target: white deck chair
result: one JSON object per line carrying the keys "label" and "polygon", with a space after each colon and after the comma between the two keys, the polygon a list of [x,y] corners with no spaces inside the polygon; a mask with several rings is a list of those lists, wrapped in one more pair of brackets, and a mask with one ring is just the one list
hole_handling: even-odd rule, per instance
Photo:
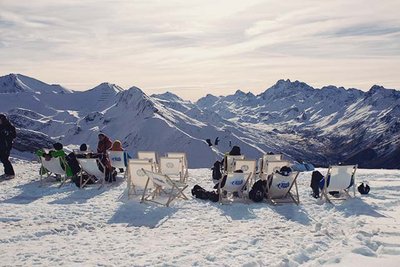
{"label": "white deck chair", "polygon": [[165,175],[167,175],[171,178],[175,180],[177,179],[181,182],[185,182],[186,181],[183,158],[181,157],[174,158],[170,157],[161,157],[160,159],[159,172]]}
{"label": "white deck chair", "polygon": [[234,171],[235,161],[238,160],[244,160],[245,158],[245,156],[243,155],[238,155],[234,156],[230,155],[226,155],[225,157],[224,164],[224,169],[225,173],[230,173]]}
{"label": "white deck chair", "polygon": [[158,159],[156,152],[152,151],[138,151],[137,153],[138,159],[146,159],[150,161],[153,165],[154,171],[158,171],[158,162],[157,157]]}
{"label": "white deck chair", "polygon": [[234,171],[240,170],[244,172],[243,173],[247,174],[251,173],[252,174],[249,180],[249,182],[254,180],[252,179],[256,177],[255,175],[256,173],[256,161],[254,160],[236,160],[235,162]]}
{"label": "white deck chair", "polygon": [[264,163],[266,161],[279,161],[283,160],[283,155],[281,154],[265,154],[263,155],[263,159]]}
{"label": "white deck chair", "polygon": [[[238,197],[243,200],[244,198],[244,194],[243,194],[245,190],[247,191],[249,187],[248,184],[249,179],[252,175],[252,173],[228,173],[226,176],[226,180],[224,185],[222,188],[221,185],[223,178],[221,178],[218,187],[219,201],[222,205],[224,198],[228,198],[230,194],[236,192],[238,193]],[[226,196],[222,196],[224,191],[226,191]]]}
{"label": "white deck chair", "polygon": [[[143,170],[154,171],[153,163],[149,161],[146,159],[142,160],[138,159],[130,159],[128,163],[127,178],[128,198],[131,198],[132,195],[136,193],[136,189],[139,188],[145,188],[148,177],[146,175],[143,171]],[[148,188],[149,189],[154,187],[152,183],[149,183]],[[133,190],[133,194],[132,193]]]}
{"label": "white deck chair", "polygon": [[[84,181],[83,183],[83,174],[85,173],[90,176],[94,176],[99,180],[101,184],[99,188],[99,189],[104,186],[105,180],[105,168],[104,166],[99,159],[95,158],[77,158],[77,160],[81,167],[81,170],[79,174],[80,178],[80,188],[83,188],[89,180],[88,178],[85,183]],[[100,171],[99,166],[99,165],[103,168],[104,172]]]}
{"label": "white deck chair", "polygon": [[280,170],[281,167],[290,165],[290,162],[286,161],[267,161],[263,164],[262,173],[265,177],[274,173],[276,172],[274,171]]}
{"label": "white deck chair", "polygon": [[[281,203],[286,203],[293,202],[298,206],[300,202],[297,183],[297,178],[300,172],[292,172],[287,176],[282,175],[278,173],[272,174],[267,181],[267,189],[268,187],[267,195],[268,199],[274,204]],[[291,192],[293,187],[295,185],[295,192],[293,193]]]}
{"label": "white deck chair", "polygon": [[[168,207],[171,202],[176,198],[182,198],[186,200],[188,199],[183,192],[187,187],[189,185],[172,180],[166,175],[149,171],[142,169],[142,170],[146,175],[148,177],[144,191],[142,196],[141,203],[148,202],[153,202],[158,204],[163,205]],[[155,199],[163,193],[165,193],[168,199],[165,203]],[[151,192],[153,193],[148,193],[148,184],[152,181],[156,189]]]}
{"label": "white deck chair", "polygon": [[123,169],[124,171],[124,178],[128,177],[127,176],[127,167],[125,164],[125,157],[127,157],[126,152],[124,151],[107,151],[108,156],[110,160],[111,166],[115,168],[118,172],[119,169]]}
{"label": "white deck chair", "polygon": [[321,198],[325,198],[328,202],[332,203],[331,200],[343,200],[347,199],[346,197],[342,198],[329,198],[329,192],[336,191],[343,193],[347,196],[351,198],[352,197],[349,192],[349,190],[352,186],[353,190],[353,197],[355,197],[355,186],[356,182],[355,180],[355,176],[357,169],[357,165],[346,165],[341,166],[330,166],[325,177],[325,181],[324,186],[322,190],[322,194]]}
{"label": "white deck chair", "polygon": [[[41,168],[45,168],[48,172],[47,174],[47,178],[52,174],[56,175],[60,175],[61,179],[61,183],[59,187],[59,188],[63,186],[65,183],[67,179],[66,171],[63,169],[61,164],[65,164],[63,165],[66,166],[66,163],[64,159],[60,157],[53,157],[49,159],[51,160],[46,160],[45,157],[39,157],[40,162],[41,164]],[[43,175],[41,170],[40,172],[40,182],[42,186],[43,184]]]}
{"label": "white deck chair", "polygon": [[183,162],[184,166],[183,165],[184,171],[183,176],[184,174],[184,180],[187,181],[188,175],[188,162],[187,158],[186,153],[182,152],[168,152],[166,156],[172,158],[183,158]]}

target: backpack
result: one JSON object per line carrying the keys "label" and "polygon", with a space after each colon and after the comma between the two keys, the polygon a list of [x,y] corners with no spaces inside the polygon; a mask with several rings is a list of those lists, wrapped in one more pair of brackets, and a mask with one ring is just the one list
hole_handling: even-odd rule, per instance
{"label": "backpack", "polygon": [[191,191],[192,195],[196,197],[197,198],[204,200],[209,200],[213,202],[218,202],[219,200],[219,194],[213,191],[206,191],[205,189],[198,185],[195,185]]}
{"label": "backpack", "polygon": [[249,198],[255,202],[260,202],[264,199],[265,195],[266,188],[267,184],[267,181],[263,180],[257,180],[259,181],[255,182],[252,188],[249,193]]}
{"label": "backpack", "polygon": [[364,184],[364,182],[362,183],[358,186],[358,190],[360,194],[364,195],[369,193],[370,189],[369,185],[368,184]]}

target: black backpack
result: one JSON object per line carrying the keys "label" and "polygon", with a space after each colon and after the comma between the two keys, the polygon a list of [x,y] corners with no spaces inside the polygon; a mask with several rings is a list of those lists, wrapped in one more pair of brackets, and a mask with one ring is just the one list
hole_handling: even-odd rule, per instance
{"label": "black backpack", "polygon": [[216,161],[213,166],[212,169],[212,178],[213,180],[217,180],[221,179],[222,176],[221,171],[221,163],[220,161]]}
{"label": "black backpack", "polygon": [[369,193],[370,189],[369,185],[367,184],[362,183],[358,186],[358,190],[360,194],[364,195]]}
{"label": "black backpack", "polygon": [[260,202],[264,199],[266,190],[267,182],[264,180],[258,180],[253,186],[249,193],[249,198],[255,202]]}

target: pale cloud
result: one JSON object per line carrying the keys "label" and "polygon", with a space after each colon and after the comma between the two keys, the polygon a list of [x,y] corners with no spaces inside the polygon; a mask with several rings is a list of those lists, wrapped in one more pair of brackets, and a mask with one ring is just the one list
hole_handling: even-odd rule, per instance
{"label": "pale cloud", "polygon": [[280,1],[276,0],[220,1],[203,0],[177,1],[119,1],[37,0],[32,2],[0,0],[0,75],[15,72],[26,74],[53,83],[60,83],[74,89],[88,89],[103,81],[114,82],[126,88],[136,84],[149,94],[169,90],[186,98],[195,99],[209,92],[217,94],[227,94],[239,89],[260,92],[281,78],[299,79],[316,86],[334,84],[365,89],[377,83],[390,87],[400,88],[400,19],[398,15],[400,4],[398,0],[371,1],[367,0],[338,1]]}

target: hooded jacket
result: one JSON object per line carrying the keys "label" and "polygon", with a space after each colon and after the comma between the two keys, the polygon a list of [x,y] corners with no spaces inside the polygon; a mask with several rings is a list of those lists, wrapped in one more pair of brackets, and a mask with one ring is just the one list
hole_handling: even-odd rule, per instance
{"label": "hooded jacket", "polygon": [[104,139],[105,140],[98,142],[97,152],[101,154],[106,154],[108,149],[109,150],[112,146],[112,143],[110,139],[105,135],[103,133]]}
{"label": "hooded jacket", "polygon": [[0,151],[9,151],[11,150],[13,141],[16,137],[16,130],[14,126],[8,120],[5,115],[1,114],[0,113],[0,118],[2,122],[0,126]]}

